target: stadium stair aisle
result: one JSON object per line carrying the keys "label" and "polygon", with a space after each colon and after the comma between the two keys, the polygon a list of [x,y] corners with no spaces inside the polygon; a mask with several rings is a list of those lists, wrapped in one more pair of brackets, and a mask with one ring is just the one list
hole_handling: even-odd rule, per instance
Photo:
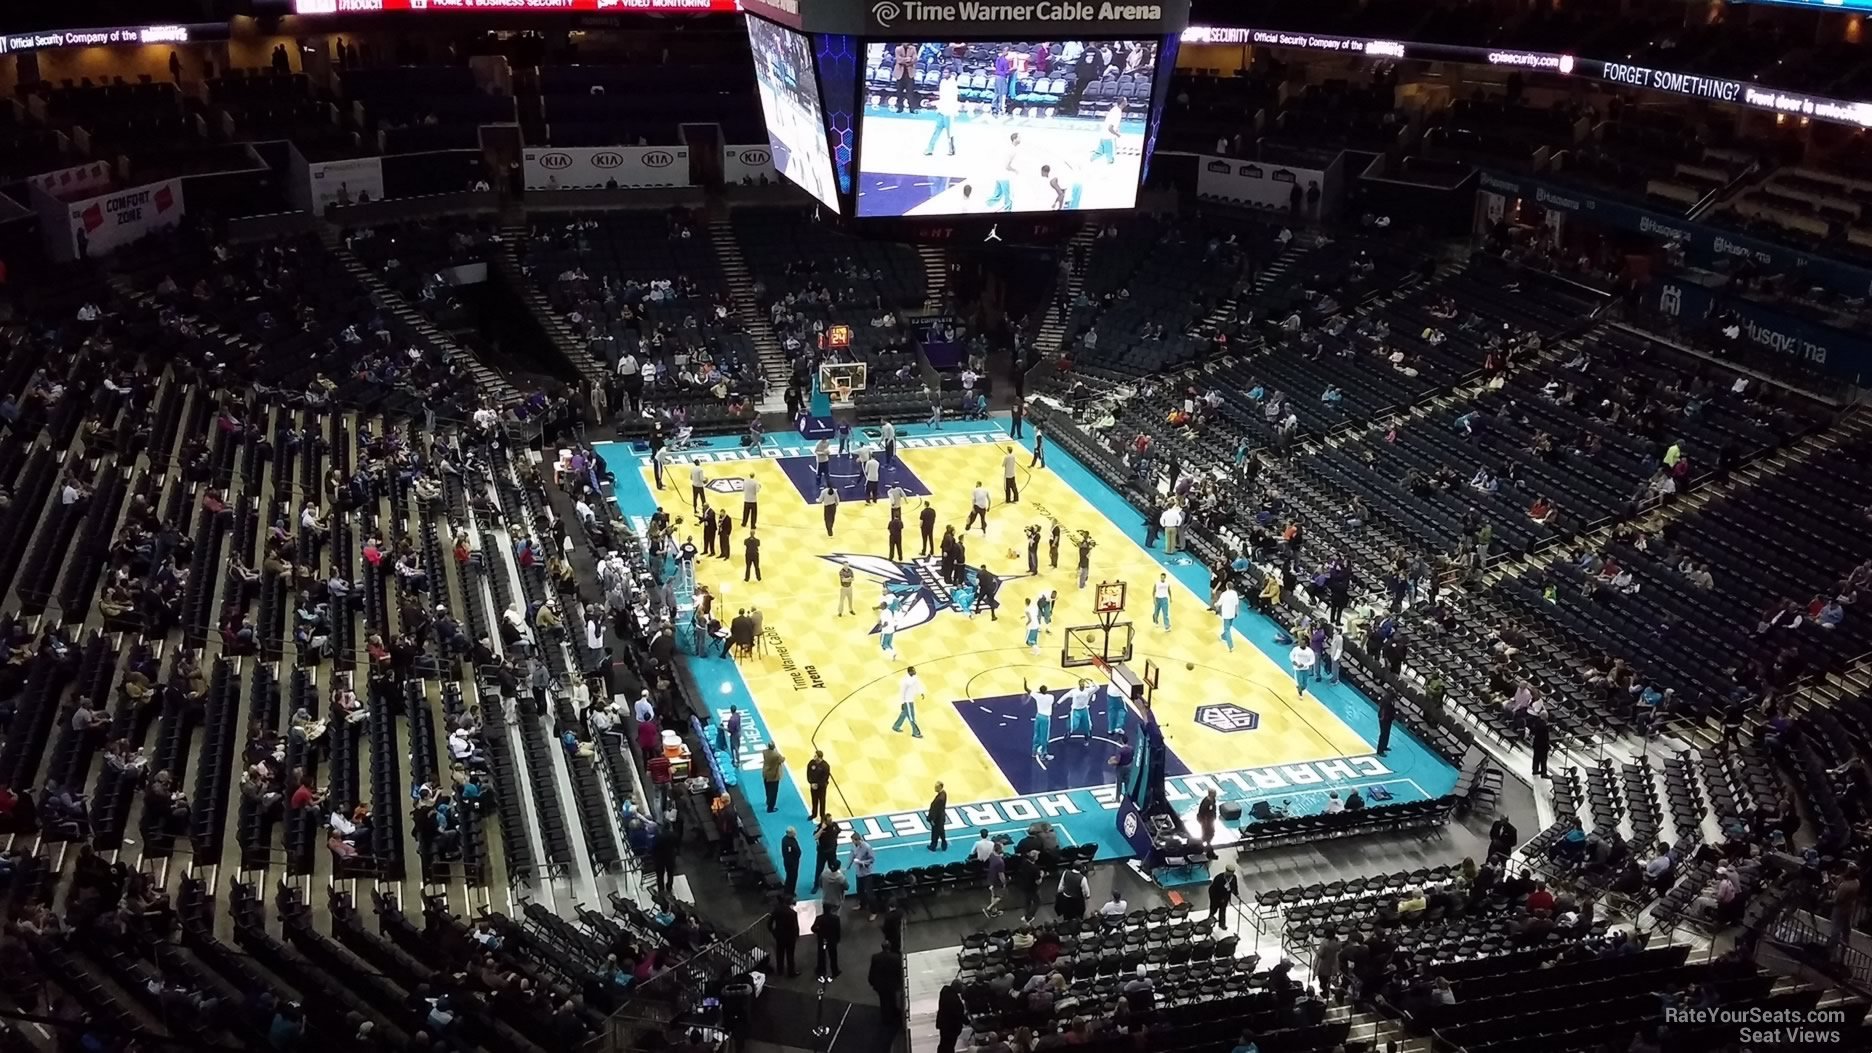
{"label": "stadium stair aisle", "polygon": [[557,312],[540,286],[525,276],[521,260],[530,236],[528,228],[524,223],[507,222],[502,226],[500,246],[493,256],[490,281],[496,272],[516,290],[541,328],[552,340],[555,347],[574,367],[580,375],[590,381],[602,382],[609,375],[605,365],[593,357],[589,349]]}
{"label": "stadium stair aisle", "polygon": [[385,309],[434,346],[443,350],[452,362],[471,377],[480,390],[500,405],[519,400],[520,392],[470,351],[451,339],[368,266],[345,244],[341,230],[331,223],[322,222],[316,227],[319,239],[344,269]]}
{"label": "stadium stair aisle", "polygon": [[[532,801],[532,787],[519,760],[523,751],[516,724],[508,724],[503,715],[510,700],[501,698],[496,687],[475,676],[468,685],[485,720],[500,722],[487,737],[491,764],[502,786],[511,787],[497,804],[503,847],[502,860],[510,882],[517,887],[539,889],[552,879],[555,863],[546,857],[537,804]],[[467,504],[464,523],[475,550],[471,559],[466,614],[475,637],[485,637],[499,650],[498,634],[491,628],[502,609],[491,587],[495,575],[505,573],[494,566],[501,556],[488,548],[492,534],[482,528],[477,510]]]}
{"label": "stadium stair aisle", "polygon": [[[551,886],[551,900],[556,904],[563,894],[572,903],[597,901],[594,873],[584,837],[570,829],[578,820],[575,799],[562,756],[563,750],[543,718],[535,714],[529,698],[517,699],[516,757],[524,758],[521,765],[532,806],[530,813],[538,819],[537,836],[564,887]],[[496,546],[492,553],[484,546],[484,555],[493,564],[492,578],[497,608],[503,591],[510,599],[508,605],[526,605],[520,587],[520,570],[514,558],[516,511],[506,506],[498,476],[486,485],[490,506],[499,510],[496,523],[482,534]]]}
{"label": "stadium stair aisle", "polygon": [[755,282],[724,206],[712,209],[708,223],[709,237],[731,300],[735,317],[751,338],[767,385],[768,396],[756,408],[763,414],[778,413],[784,415],[785,403],[782,397],[790,381],[792,367],[783,350],[765,313],[754,297],[753,288]]}

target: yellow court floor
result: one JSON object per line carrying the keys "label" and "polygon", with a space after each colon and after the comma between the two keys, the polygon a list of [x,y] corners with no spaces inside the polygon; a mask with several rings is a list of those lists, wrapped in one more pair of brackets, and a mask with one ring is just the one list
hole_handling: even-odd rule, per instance
{"label": "yellow court floor", "polygon": [[[909,568],[886,559],[888,503],[841,502],[830,538],[819,506],[808,503],[812,459],[755,459],[704,464],[715,508],[736,515],[731,560],[698,560],[697,582],[713,591],[724,623],[741,608],[757,604],[765,619],[764,651],[739,665],[762,722],[788,759],[788,775],[803,798],[805,762],[821,749],[835,771],[831,808],[846,817],[915,812],[926,807],[935,781],[945,782],[952,805],[1005,799],[1031,789],[1012,778],[1010,756],[1026,762],[1033,707],[1012,697],[1042,683],[1057,693],[1091,671],[1060,666],[1063,628],[1094,623],[1091,586],[1110,579],[1129,583],[1127,618],[1136,626],[1134,668],[1151,658],[1162,670],[1154,707],[1167,745],[1192,774],[1297,764],[1371,753],[1368,745],[1325,704],[1298,691],[1289,672],[1240,636],[1250,618],[1245,600],[1232,652],[1222,641],[1208,599],[1172,576],[1171,631],[1151,627],[1151,588],[1165,568],[1146,548],[1134,513],[1116,524],[1050,468],[1030,468],[1030,445],[1019,449],[1021,499],[1012,505],[1002,501],[1002,464],[1011,441],[900,450],[903,463],[931,496],[906,500],[904,550]],[[885,655],[872,628],[887,577],[904,589],[935,577],[933,557],[925,574],[915,566],[920,546],[918,518],[926,499],[937,509],[937,539],[949,524],[961,530],[978,481],[993,495],[988,528],[967,533],[967,560],[1002,577],[999,620],[945,609],[947,597],[938,589],[929,621],[895,633],[896,662]],[[741,495],[727,481],[758,477],[763,579],[744,583]],[[1045,590],[1057,590],[1059,606],[1037,657],[1025,646],[1022,607]],[[902,678],[914,665],[927,694],[917,711],[922,737],[893,732]],[[1038,576],[1027,576],[1025,527],[1058,523],[1069,533],[1054,569],[1043,541]],[[1252,713],[1255,725],[1245,735],[1198,721],[1197,708],[1221,703]],[[668,488],[657,495],[671,513],[689,516],[690,465],[669,468]],[[1095,540],[1088,588],[1078,588],[1072,535],[1084,530]],[[854,565],[858,615],[836,614],[840,563]],[[1064,706],[1052,723],[1055,738],[1067,732]],[[969,701],[998,698],[997,708],[977,707],[971,722]],[[857,468],[845,463],[833,473],[851,480]],[[1094,727],[1103,731],[1102,704],[1094,713]],[[745,768],[759,743],[743,747]]]}

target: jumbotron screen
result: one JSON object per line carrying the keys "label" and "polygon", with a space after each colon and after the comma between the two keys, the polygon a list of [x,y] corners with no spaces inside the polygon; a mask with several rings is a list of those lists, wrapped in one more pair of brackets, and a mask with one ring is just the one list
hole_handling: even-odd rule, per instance
{"label": "jumbotron screen", "polygon": [[746,18],[758,88],[775,169],[833,211],[840,208],[809,37],[756,17]]}
{"label": "jumbotron screen", "polygon": [[867,48],[855,215],[862,218],[1134,208],[1144,160],[1158,42],[1135,40],[872,42]]}

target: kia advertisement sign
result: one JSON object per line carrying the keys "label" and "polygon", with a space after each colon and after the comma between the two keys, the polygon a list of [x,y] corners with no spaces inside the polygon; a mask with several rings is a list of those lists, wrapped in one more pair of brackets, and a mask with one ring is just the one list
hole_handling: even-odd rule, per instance
{"label": "kia advertisement sign", "polygon": [[688,147],[621,147],[530,149],[524,155],[525,182],[527,190],[588,190],[691,186]]}
{"label": "kia advertisement sign", "polygon": [[1302,209],[1314,210],[1335,181],[1329,171],[1257,163],[1205,156],[1198,171],[1197,197],[1242,207],[1290,213],[1293,205],[1293,192],[1297,187],[1301,192]]}
{"label": "kia advertisement sign", "polygon": [[779,175],[773,164],[773,154],[771,148],[765,144],[739,146],[724,146],[723,181],[730,185],[762,185],[778,181]]}

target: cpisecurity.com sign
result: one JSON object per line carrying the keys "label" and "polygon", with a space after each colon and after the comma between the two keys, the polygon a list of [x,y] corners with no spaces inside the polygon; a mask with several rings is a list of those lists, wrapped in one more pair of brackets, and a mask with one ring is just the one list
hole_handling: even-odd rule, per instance
{"label": "cpisecurity.com sign", "polygon": [[953,0],[949,2],[927,2],[923,0],[877,0],[868,7],[872,32],[935,31],[977,31],[993,27],[1050,27],[1056,30],[1157,33],[1180,30],[1187,19],[1188,0],[1172,0],[1166,3],[1124,3],[1105,0],[1045,0],[1029,3],[987,2],[983,0]]}

